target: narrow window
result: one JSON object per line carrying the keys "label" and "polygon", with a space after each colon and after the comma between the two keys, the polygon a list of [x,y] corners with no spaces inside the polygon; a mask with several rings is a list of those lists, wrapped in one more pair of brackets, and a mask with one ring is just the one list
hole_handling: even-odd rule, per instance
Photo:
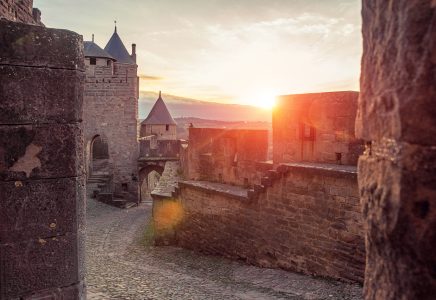
{"label": "narrow window", "polygon": [[96,65],[96,58],[91,57],[90,60],[90,65]]}
{"label": "narrow window", "polygon": [[169,125],[167,123],[166,127],[166,131],[169,131]]}
{"label": "narrow window", "polygon": [[337,153],[335,153],[336,159],[337,164],[342,164],[342,153],[335,152]]}
{"label": "narrow window", "polygon": [[111,60],[107,60],[107,66],[111,66]]}
{"label": "narrow window", "polygon": [[309,124],[301,123],[300,128],[301,134],[301,138],[302,140],[313,141],[315,140],[315,128]]}

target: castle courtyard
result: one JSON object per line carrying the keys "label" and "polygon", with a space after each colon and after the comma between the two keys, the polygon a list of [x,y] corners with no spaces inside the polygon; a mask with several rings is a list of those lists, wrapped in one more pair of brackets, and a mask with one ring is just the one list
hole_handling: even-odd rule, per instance
{"label": "castle courtyard", "polygon": [[144,226],[151,217],[151,203],[142,203],[140,206],[122,210],[102,203],[88,197],[87,206],[87,234],[86,243],[87,293],[88,299],[229,299],[342,299],[353,300],[362,299],[362,287],[357,284],[349,284],[333,280],[320,279],[275,269],[261,268],[247,265],[242,262],[228,260],[222,257],[201,255],[188,250],[174,247],[148,247],[144,241],[145,230]]}

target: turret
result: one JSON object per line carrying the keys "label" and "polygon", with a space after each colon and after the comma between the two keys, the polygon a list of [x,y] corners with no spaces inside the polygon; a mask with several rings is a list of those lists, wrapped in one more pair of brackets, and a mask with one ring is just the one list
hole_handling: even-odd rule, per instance
{"label": "turret", "polygon": [[157,100],[146,119],[141,123],[140,136],[145,137],[153,136],[160,140],[177,140],[177,134],[176,130],[177,125],[167,108],[162,98],[161,92],[159,92],[159,96]]}
{"label": "turret", "polygon": [[105,47],[104,50],[116,59],[117,63],[136,65],[136,45],[135,48],[132,44],[132,55],[129,54],[127,50],[117,32],[117,28],[115,25],[115,29],[114,32],[112,36]]}

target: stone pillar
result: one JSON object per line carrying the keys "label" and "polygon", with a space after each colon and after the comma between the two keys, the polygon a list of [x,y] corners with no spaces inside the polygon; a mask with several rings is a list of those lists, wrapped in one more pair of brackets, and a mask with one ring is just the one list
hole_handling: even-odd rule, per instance
{"label": "stone pillar", "polygon": [[82,111],[84,59],[82,37],[70,31],[52,29],[0,20],[0,299],[85,299],[84,278],[84,189]]}
{"label": "stone pillar", "polygon": [[356,126],[358,136],[367,141],[367,148],[364,155],[359,158],[359,186],[366,228],[366,268],[364,292],[366,299],[434,299],[436,292],[436,92],[436,0],[364,0],[362,4],[364,51],[362,61],[361,90]]}

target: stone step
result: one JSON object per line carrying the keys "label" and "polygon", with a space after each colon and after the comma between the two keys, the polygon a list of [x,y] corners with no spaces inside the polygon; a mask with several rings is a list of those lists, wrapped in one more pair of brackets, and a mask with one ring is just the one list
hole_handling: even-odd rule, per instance
{"label": "stone step", "polygon": [[108,182],[100,179],[88,179],[87,182],[89,184],[100,184]]}
{"label": "stone step", "polygon": [[127,203],[127,201],[125,199],[115,198],[110,202],[112,203],[106,203],[120,208],[125,208],[125,206]]}
{"label": "stone step", "polygon": [[102,179],[106,180],[110,179],[110,176],[104,175],[92,175],[87,178],[92,179]]}
{"label": "stone step", "polygon": [[125,202],[124,208],[129,209],[127,208],[131,208],[137,206],[137,203],[131,202],[127,202],[126,204]]}

